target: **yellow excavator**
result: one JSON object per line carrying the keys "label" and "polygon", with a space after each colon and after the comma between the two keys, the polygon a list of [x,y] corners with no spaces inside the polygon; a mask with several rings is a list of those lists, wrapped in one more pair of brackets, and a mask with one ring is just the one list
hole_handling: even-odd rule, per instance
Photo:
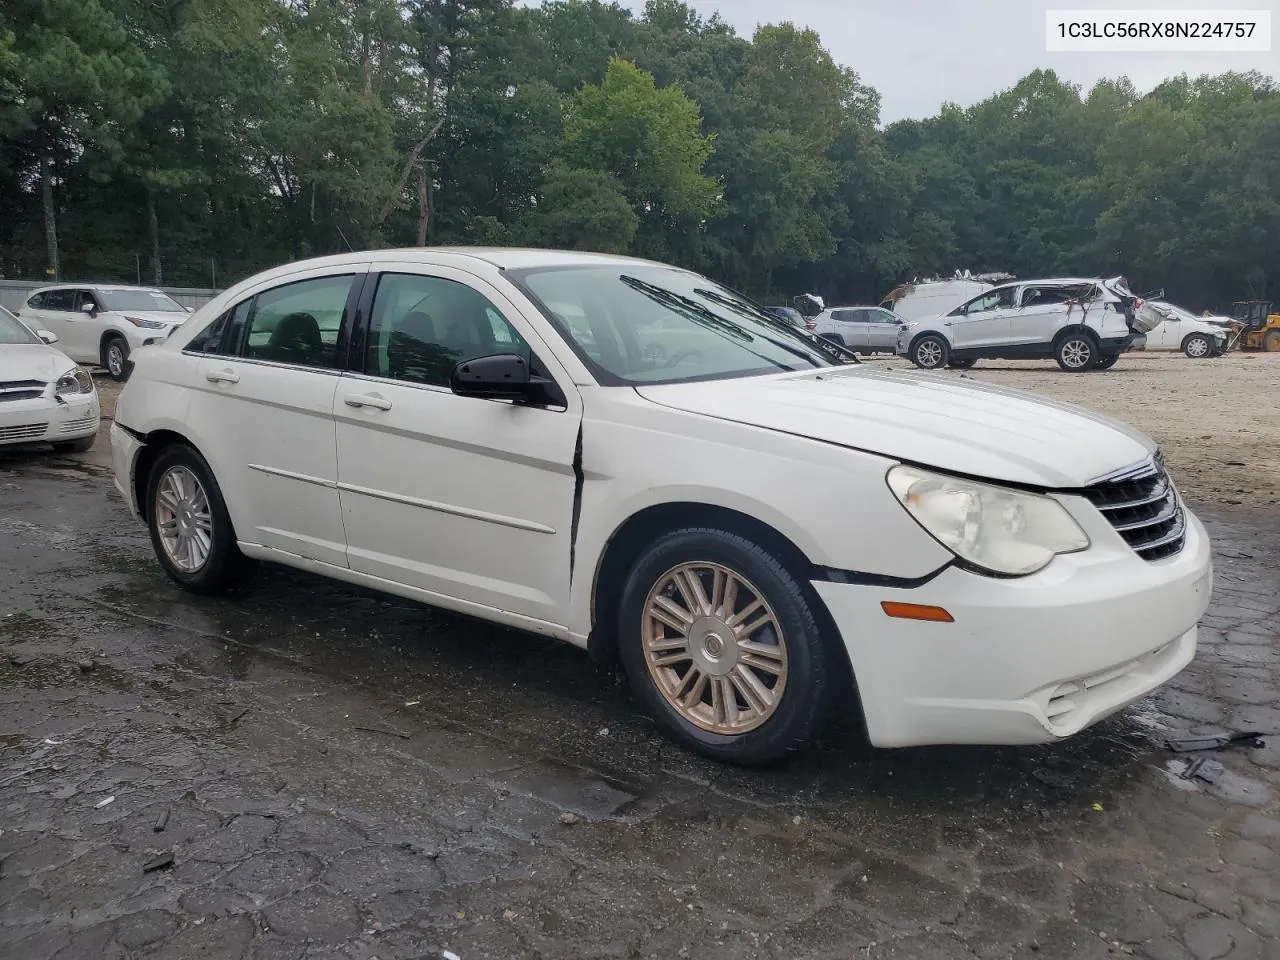
{"label": "yellow excavator", "polygon": [[1271,312],[1272,301],[1241,301],[1233,304],[1231,329],[1232,333],[1227,349],[1256,350],[1270,352],[1280,352],[1280,314]]}

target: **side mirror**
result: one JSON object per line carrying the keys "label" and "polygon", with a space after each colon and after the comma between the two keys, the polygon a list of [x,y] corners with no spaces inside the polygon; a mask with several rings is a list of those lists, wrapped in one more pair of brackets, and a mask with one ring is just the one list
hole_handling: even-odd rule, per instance
{"label": "side mirror", "polygon": [[35,332],[39,338],[45,343],[50,345],[58,342],[58,337],[53,333],[47,330],[39,330]]}
{"label": "side mirror", "polygon": [[477,358],[457,364],[451,374],[450,386],[454,393],[466,396],[511,399],[524,398],[530,393],[531,377],[528,365],[524,358],[513,354],[496,354]]}
{"label": "side mirror", "polygon": [[97,305],[91,302],[87,302],[80,305],[80,311],[88,314],[92,316],[97,313]]}

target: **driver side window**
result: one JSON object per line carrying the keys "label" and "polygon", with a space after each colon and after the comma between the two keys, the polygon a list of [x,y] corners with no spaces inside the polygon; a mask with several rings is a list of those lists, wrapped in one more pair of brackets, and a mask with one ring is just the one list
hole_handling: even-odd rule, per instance
{"label": "driver side window", "polygon": [[1006,288],[988,292],[972,300],[959,311],[964,315],[973,315],[1001,309],[1007,309],[1013,306],[1015,288]]}
{"label": "driver side window", "polygon": [[532,363],[530,347],[487,298],[466,284],[444,278],[413,274],[382,273],[379,277],[373,305],[363,371],[369,375],[415,383],[448,387],[453,369],[458,363],[493,354],[517,354]]}

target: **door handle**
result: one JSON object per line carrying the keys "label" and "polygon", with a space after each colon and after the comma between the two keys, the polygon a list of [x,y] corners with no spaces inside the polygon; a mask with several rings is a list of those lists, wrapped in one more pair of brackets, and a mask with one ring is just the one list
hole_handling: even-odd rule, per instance
{"label": "door handle", "polygon": [[346,405],[357,408],[367,407],[385,411],[392,409],[392,403],[384,398],[376,395],[349,395],[343,398]]}
{"label": "door handle", "polygon": [[231,384],[238,383],[240,378],[237,374],[230,370],[225,369],[217,371],[210,371],[205,374],[207,381],[213,383],[227,383]]}

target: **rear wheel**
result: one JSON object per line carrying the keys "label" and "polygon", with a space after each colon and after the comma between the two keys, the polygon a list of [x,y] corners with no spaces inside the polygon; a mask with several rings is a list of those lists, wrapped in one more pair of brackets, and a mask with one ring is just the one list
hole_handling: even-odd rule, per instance
{"label": "rear wheel", "polygon": [[121,337],[117,335],[109,336],[103,343],[102,350],[102,365],[115,381],[124,381],[127,377],[127,363],[130,351],[128,343]]}
{"label": "rear wheel", "polygon": [[1199,333],[1188,336],[1183,343],[1183,351],[1188,358],[1199,359],[1210,356],[1213,351],[1213,345],[1208,336]]}
{"label": "rear wheel", "polygon": [[1086,333],[1070,333],[1060,339],[1055,348],[1055,359],[1062,370],[1069,372],[1083,372],[1089,370],[1098,360],[1099,352],[1093,337]]}
{"label": "rear wheel", "polygon": [[199,594],[220,594],[243,584],[256,568],[256,563],[243,555],[237,546],[235,533],[218,484],[206,462],[193,448],[176,443],[160,452],[148,475],[146,512],[154,551],[161,565],[172,579],[186,590]]}
{"label": "rear wheel", "polygon": [[1117,363],[1120,355],[1116,352],[1111,354],[1102,354],[1095,364],[1093,369],[1098,370],[1104,370],[1109,369]]}
{"label": "rear wheel", "polygon": [[742,536],[711,528],[692,528],[667,534],[650,546],[637,561],[625,584],[619,615],[620,653],[633,689],[668,734],[696,750],[720,761],[759,765],[778,760],[811,738],[819,729],[842,673],[834,638],[825,637],[801,584],[774,555]]}
{"label": "rear wheel", "polygon": [[947,364],[950,356],[950,349],[945,339],[936,334],[926,334],[918,339],[911,347],[910,358],[915,365],[923,369],[937,369]]}

